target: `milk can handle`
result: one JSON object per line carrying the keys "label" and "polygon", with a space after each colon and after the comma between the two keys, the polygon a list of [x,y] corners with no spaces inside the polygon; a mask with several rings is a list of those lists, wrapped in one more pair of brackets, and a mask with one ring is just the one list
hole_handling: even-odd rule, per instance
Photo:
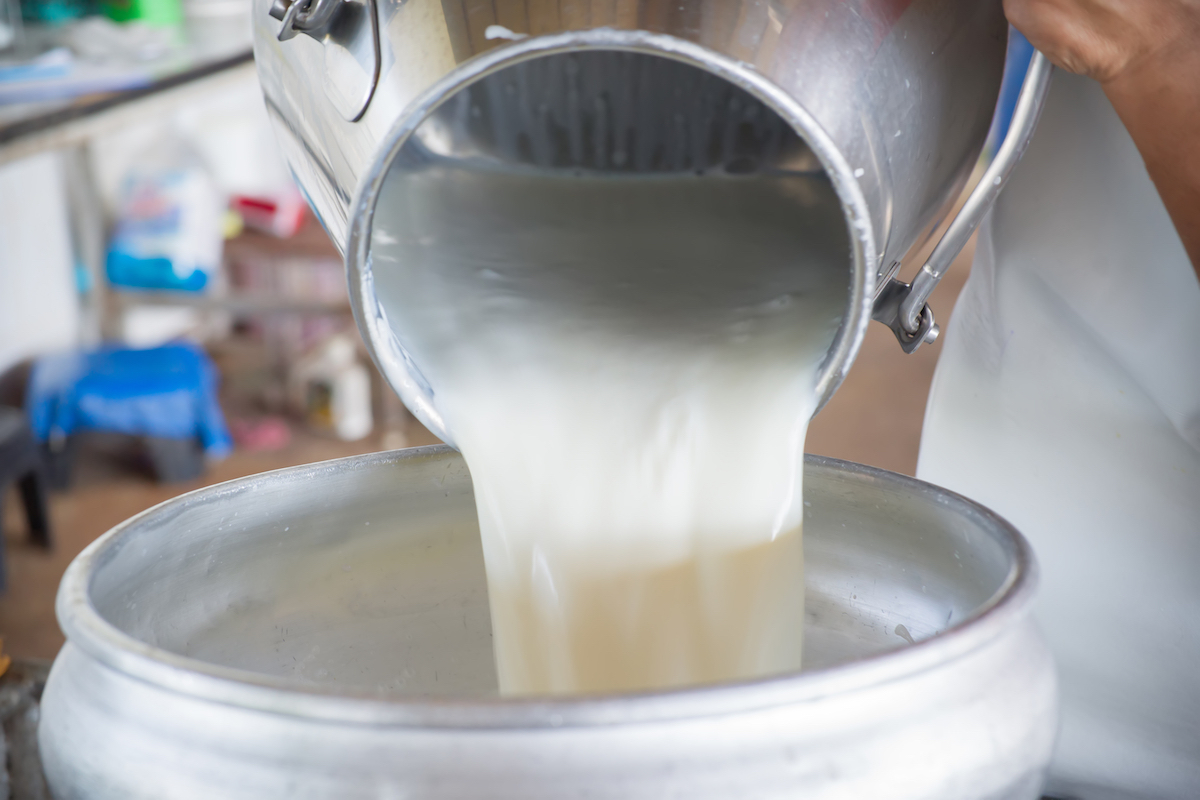
{"label": "milk can handle", "polygon": [[[922,332],[912,349],[922,341],[936,339],[936,331],[927,302],[938,283],[990,209],[1004,187],[1011,172],[1028,147],[1040,116],[1049,87],[1053,66],[1041,52],[1034,51],[1015,107],[1009,129],[991,164],[913,281],[911,287],[898,305],[899,324],[909,336]],[[898,329],[897,336],[905,343]]]}
{"label": "milk can handle", "polygon": [[377,0],[272,0],[267,14],[281,23],[276,39],[284,43],[303,33],[322,45],[324,63],[323,90],[334,109],[348,122],[357,122],[362,118],[379,82],[382,63]]}

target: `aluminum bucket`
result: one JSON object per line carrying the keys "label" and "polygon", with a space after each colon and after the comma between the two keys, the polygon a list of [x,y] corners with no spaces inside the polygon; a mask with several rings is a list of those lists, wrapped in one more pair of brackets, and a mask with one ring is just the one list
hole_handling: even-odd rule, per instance
{"label": "aluminum bucket", "polygon": [[805,474],[806,666],[802,672],[776,678],[655,693],[546,699],[501,699],[496,692],[486,586],[470,477],[460,456],[445,446],[370,455],[263,474],[192,492],[141,514],[104,535],[74,561],[61,584],[56,610],[69,641],[54,664],[42,701],[40,747],[50,788],[57,800],[297,800],[369,798],[765,798],[929,800],[1030,800],[1037,797],[1056,731],[1056,683],[1050,655],[1030,616],[1036,570],[1027,542],[1001,518],[966,499],[911,478],[809,455]]}
{"label": "aluminum bucket", "polygon": [[[436,126],[452,120],[455,97],[505,88],[483,107],[491,125],[460,137],[435,155],[461,163],[482,157],[506,166],[629,172],[614,141],[640,136],[641,151],[676,154],[636,167],[639,172],[744,167],[747,157],[763,169],[805,169],[826,175],[836,192],[848,245],[846,306],[815,389],[823,405],[849,370],[872,316],[890,326],[908,353],[938,335],[927,297],[994,200],[1032,133],[1048,83],[1050,64],[1035,53],[1015,115],[982,178],[946,228],[987,140],[1004,74],[1008,36],[1001,0],[817,0],[802,3],[756,0],[481,0],[254,0],[255,59],[283,155],[315,211],[346,258],[358,324],[383,373],[415,414],[444,441],[452,442],[419,369],[389,325],[373,289],[371,251],[373,218],[382,185],[418,168]],[[582,143],[565,157],[529,155],[495,140],[545,134],[548,118],[552,135],[605,144],[595,158]],[[720,92],[706,88],[680,95],[680,73],[693,73],[693,83],[723,85],[741,99],[733,104],[691,102]],[[929,244],[940,224],[946,230],[911,286],[895,279],[902,265]],[[544,73],[571,72],[579,87],[541,90],[526,76],[540,67]],[[761,107],[756,138],[747,146],[729,132]],[[799,143],[790,154],[774,151],[774,126],[783,126]],[[633,59],[643,66],[623,74],[619,58]],[[572,91],[590,102],[571,104]],[[1013,65],[1021,81],[1025,62]]]}

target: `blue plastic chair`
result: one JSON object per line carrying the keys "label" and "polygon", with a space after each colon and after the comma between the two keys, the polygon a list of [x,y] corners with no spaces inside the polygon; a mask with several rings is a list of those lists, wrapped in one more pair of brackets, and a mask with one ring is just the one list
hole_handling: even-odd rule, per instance
{"label": "blue plastic chair", "polygon": [[[35,363],[27,390],[26,407],[35,436],[53,452],[61,452],[67,439],[77,432],[87,430],[114,432],[158,442],[198,443],[209,457],[223,457],[232,450],[232,441],[217,399],[218,374],[209,357],[198,347],[184,342],[150,349],[107,347],[92,352],[64,354],[43,358]],[[160,477],[171,478],[160,470]]]}

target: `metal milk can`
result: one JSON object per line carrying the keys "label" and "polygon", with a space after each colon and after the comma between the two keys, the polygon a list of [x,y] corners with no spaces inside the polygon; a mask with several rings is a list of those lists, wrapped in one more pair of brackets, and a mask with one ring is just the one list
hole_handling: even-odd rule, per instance
{"label": "metal milk can", "polygon": [[56,660],[42,698],[38,746],[55,800],[464,800],[644,800],[662,798],[786,800],[1034,800],[1038,795],[1055,737],[1057,692],[1053,660],[1031,617],[1037,571],[1028,543],[997,515],[944,489],[869,467],[808,455],[805,470],[805,667],[797,673],[755,680],[621,695],[502,697],[497,693],[486,582],[471,477],[460,454],[443,446],[378,453],[251,476],[174,498],[119,525],[86,549],[69,567],[58,593],[57,614],[68,641]]}
{"label": "metal milk can", "polygon": [[[255,53],[265,97],[286,160],[316,213],[346,258],[356,316],[372,354],[392,385],[428,428],[450,441],[419,369],[393,335],[374,295],[370,241],[375,209],[382,185],[435,159],[484,160],[506,167],[630,174],[757,169],[807,170],[824,173],[836,191],[850,247],[846,309],[816,386],[821,402],[829,400],[851,364],[872,316],[890,327],[907,353],[937,337],[937,327],[926,299],[991,205],[1033,132],[1052,70],[1042,55],[1034,53],[1010,125],[974,188],[963,195],[990,131],[1005,68],[1009,32],[1000,0],[359,0],[255,0]],[[901,267],[941,231],[941,238],[911,286],[896,279]]]}

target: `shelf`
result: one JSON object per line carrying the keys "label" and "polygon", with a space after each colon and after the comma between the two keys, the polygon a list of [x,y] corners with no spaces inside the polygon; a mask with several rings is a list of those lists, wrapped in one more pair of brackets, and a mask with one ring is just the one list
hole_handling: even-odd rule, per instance
{"label": "shelf", "polygon": [[240,294],[224,296],[214,296],[201,293],[158,291],[121,290],[114,288],[110,295],[114,304],[121,308],[151,305],[155,306],[188,307],[200,310],[226,312],[238,317],[249,317],[276,314],[308,314],[347,315],[351,313],[349,301],[308,301],[270,295]]}
{"label": "shelf", "polygon": [[73,100],[22,104],[5,108],[0,118],[0,164],[16,160],[41,152],[81,144],[96,134],[110,131],[136,120],[165,115],[207,93],[222,91],[234,82],[254,79],[253,53],[246,49],[225,56],[183,59],[145,86],[117,92],[81,97]]}

